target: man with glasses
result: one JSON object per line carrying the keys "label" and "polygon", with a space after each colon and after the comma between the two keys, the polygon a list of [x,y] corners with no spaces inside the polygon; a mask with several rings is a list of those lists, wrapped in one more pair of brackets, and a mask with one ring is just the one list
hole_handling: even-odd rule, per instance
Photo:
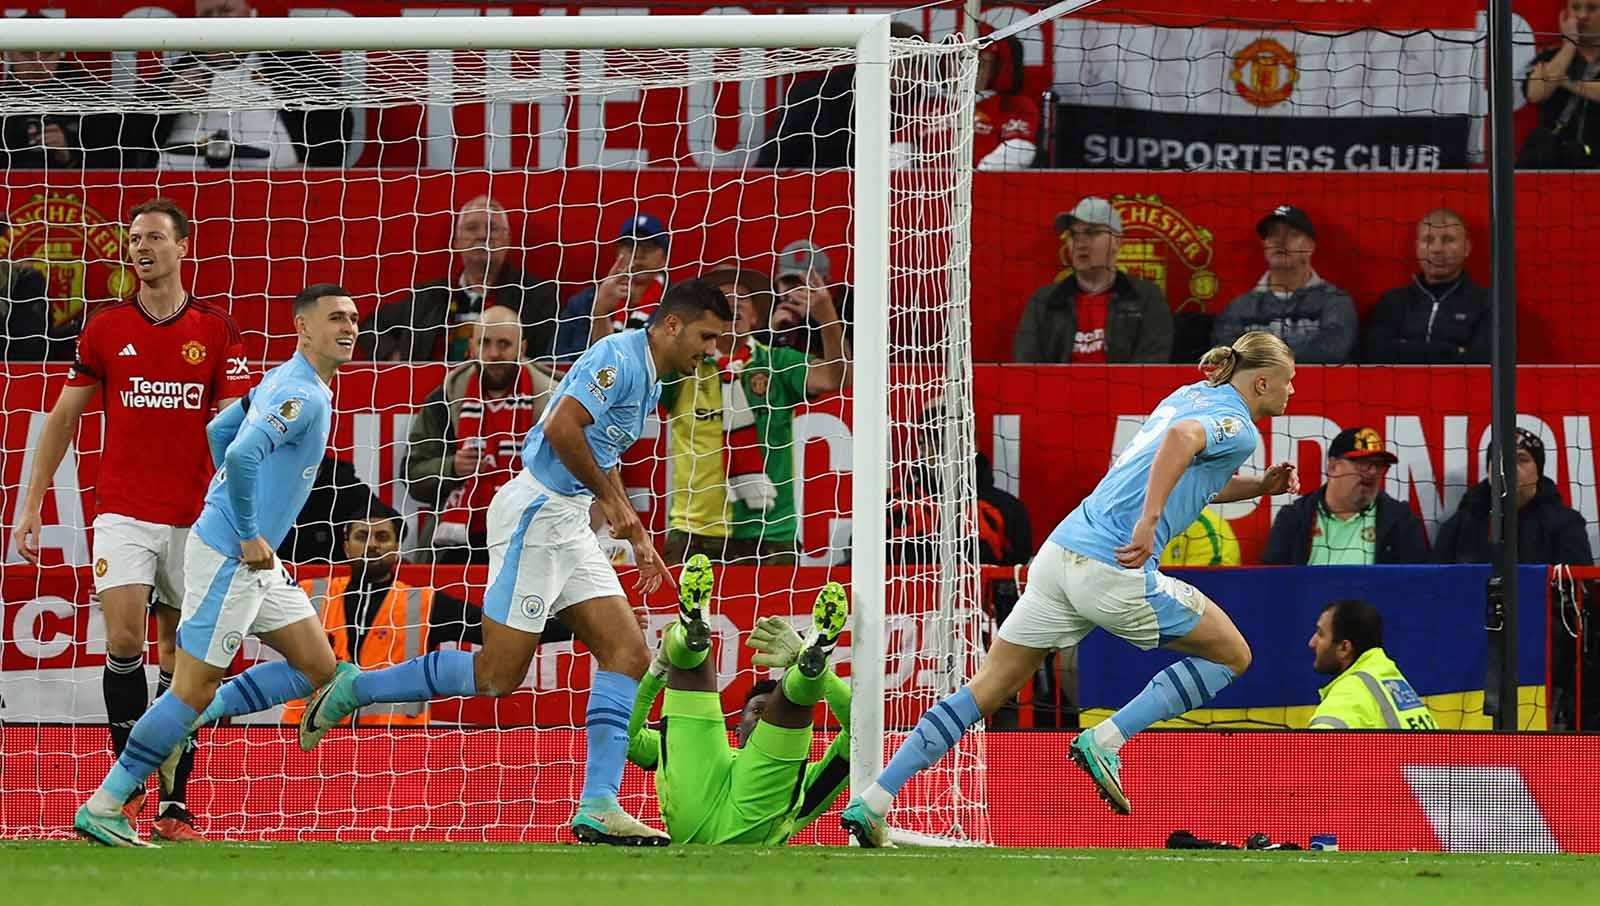
{"label": "man with glasses", "polygon": [[1427,562],[1427,551],[1422,523],[1407,504],[1388,495],[1383,489],[1385,475],[1398,458],[1386,449],[1379,433],[1370,427],[1349,428],[1336,436],[1329,447],[1326,484],[1283,508],[1274,520],[1262,562],[1271,565],[1361,565]]}
{"label": "man with glasses", "polygon": [[1063,261],[1071,266],[1064,277],[1037,290],[1027,304],[1014,339],[1014,361],[1034,363],[1164,363],[1169,360],[1173,339],[1173,320],[1168,303],[1159,287],[1116,268],[1123,230],[1121,217],[1106,198],[1090,196],[1081,200],[1071,211],[1057,216],[1054,226],[1063,243]]}

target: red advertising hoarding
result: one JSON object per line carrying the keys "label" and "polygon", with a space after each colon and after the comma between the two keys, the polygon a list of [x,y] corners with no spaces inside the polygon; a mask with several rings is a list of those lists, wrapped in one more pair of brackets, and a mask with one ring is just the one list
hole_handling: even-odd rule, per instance
{"label": "red advertising hoarding", "polygon": [[[1149,731],[1124,748],[1123,783],[1135,807],[1130,817],[1111,817],[1067,755],[1070,732],[989,732],[984,741],[986,770],[968,773],[988,805],[966,832],[999,846],[1160,847],[1174,829],[1239,845],[1252,833],[1305,845],[1312,834],[1333,834],[1344,851],[1600,852],[1600,814],[1578,767],[1600,760],[1600,737],[1441,733]],[[455,732],[421,730],[332,732],[312,754],[300,753],[291,728],[230,728],[203,732],[188,802],[213,840],[560,841],[581,787],[582,731],[522,729]],[[0,837],[69,836],[72,813],[110,767],[103,728],[8,726],[3,731],[5,797],[0,798]],[[643,820],[660,821],[650,777],[630,765],[624,776],[619,802]],[[794,842],[842,845],[846,841],[836,819],[840,802]],[[932,818],[907,829],[940,835],[950,829]],[[910,802],[926,792],[912,784],[902,796]],[[828,739],[820,733],[813,746],[819,757]],[[909,810],[901,821],[919,821]]]}

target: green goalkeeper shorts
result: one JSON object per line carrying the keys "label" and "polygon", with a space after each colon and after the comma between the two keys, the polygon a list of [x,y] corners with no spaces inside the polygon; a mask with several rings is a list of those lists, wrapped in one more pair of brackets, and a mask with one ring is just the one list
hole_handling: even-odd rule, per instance
{"label": "green goalkeeper shorts", "polygon": [[730,744],[719,693],[667,689],[663,705],[664,724],[656,783],[664,822],[675,843],[714,843],[777,844],[786,839],[792,812],[800,796],[811,747],[812,728],[788,729],[760,721],[744,748],[736,751]]}

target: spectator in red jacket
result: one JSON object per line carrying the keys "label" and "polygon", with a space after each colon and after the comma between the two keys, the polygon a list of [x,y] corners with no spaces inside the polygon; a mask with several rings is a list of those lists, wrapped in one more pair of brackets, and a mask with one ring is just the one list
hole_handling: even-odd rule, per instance
{"label": "spectator in red jacket", "polygon": [[1040,110],[1037,101],[1023,95],[1023,48],[1020,40],[1012,36],[985,46],[980,53],[976,83],[977,97],[973,120],[974,136],[973,163],[979,171],[1025,169],[1034,166],[1037,151],[1036,139],[1040,126]]}

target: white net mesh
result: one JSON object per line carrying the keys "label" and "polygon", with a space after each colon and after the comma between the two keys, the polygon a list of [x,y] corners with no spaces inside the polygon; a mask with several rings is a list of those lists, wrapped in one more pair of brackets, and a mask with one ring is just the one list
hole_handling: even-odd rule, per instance
{"label": "white net mesh", "polygon": [[[318,487],[281,552],[321,609],[335,651],[373,667],[439,646],[478,645],[486,574],[482,524],[492,492],[521,466],[514,452],[553,383],[595,337],[642,324],[669,282],[708,276],[739,298],[744,316],[712,373],[670,383],[662,409],[624,461],[622,478],[658,545],[673,561],[701,549],[720,562],[716,658],[731,719],[758,674],[741,642],[756,618],[776,612],[806,621],[814,594],[831,578],[848,582],[851,520],[884,518],[849,508],[851,400],[872,393],[890,400],[889,533],[884,743],[892,747],[928,706],[969,677],[984,639],[977,587],[967,269],[974,48],[894,41],[889,311],[855,311],[850,109],[853,49],[425,51],[105,57],[68,54],[49,76],[6,82],[5,118],[51,138],[6,166],[0,297],[5,311],[3,473],[6,559],[0,690],[6,792],[0,836],[60,835],[109,765],[101,682],[107,630],[90,596],[106,565],[93,530],[104,455],[114,445],[204,444],[204,439],[141,434],[137,414],[108,427],[101,401],[92,404],[42,500],[41,567],[26,565],[14,542],[47,413],[63,382],[85,317],[138,289],[126,246],[128,209],[159,194],[174,199],[193,219],[184,286],[232,316],[255,375],[294,354],[296,340],[287,300],[308,283],[345,285],[363,310],[363,354],[336,379],[335,425]],[[278,708],[202,732],[186,801],[213,836],[556,840],[579,795],[584,749],[581,727],[593,659],[553,622],[520,690],[502,700],[457,699],[363,717],[304,756]],[[982,735],[907,789],[897,821],[916,832],[984,839]],[[890,386],[850,379],[852,329],[863,318],[889,318]],[[629,767],[621,804],[648,820],[657,814],[648,776]],[[402,524],[401,564],[388,576],[383,529]],[[671,617],[670,596],[649,599],[648,642]],[[174,492],[155,474],[126,477],[153,498]],[[824,819],[799,839],[840,842],[837,820]],[[247,640],[230,672],[274,654]]]}

